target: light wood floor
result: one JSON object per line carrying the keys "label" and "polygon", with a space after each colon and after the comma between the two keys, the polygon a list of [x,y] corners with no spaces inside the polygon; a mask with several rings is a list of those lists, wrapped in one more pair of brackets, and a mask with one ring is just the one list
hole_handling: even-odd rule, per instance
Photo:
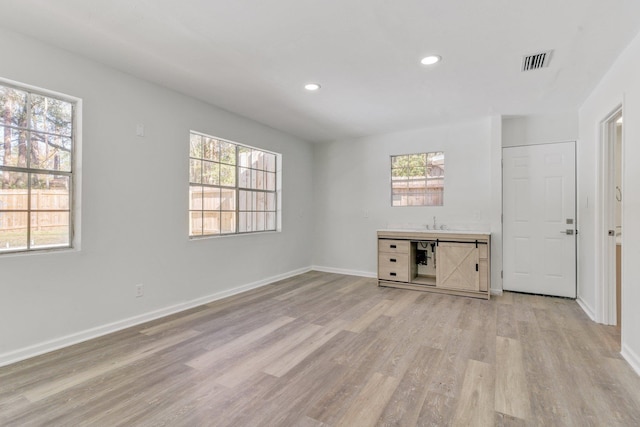
{"label": "light wood floor", "polygon": [[375,280],[326,273],[311,272],[269,286],[0,369],[0,425],[5,426],[163,426],[369,426],[380,425],[423,426],[472,425],[555,426],[640,426],[640,379],[619,354],[617,329],[592,323],[574,301],[507,293],[490,301],[377,287]]}

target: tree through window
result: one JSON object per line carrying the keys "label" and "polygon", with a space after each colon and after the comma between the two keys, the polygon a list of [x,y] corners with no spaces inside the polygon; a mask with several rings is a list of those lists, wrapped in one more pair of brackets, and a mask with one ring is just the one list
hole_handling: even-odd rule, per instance
{"label": "tree through window", "polygon": [[0,148],[0,253],[67,247],[72,245],[72,200],[75,102],[37,93],[27,89],[0,84],[0,133],[3,139]]}
{"label": "tree through window", "polygon": [[391,156],[391,184],[392,206],[443,206],[444,180],[444,152],[423,153]]}

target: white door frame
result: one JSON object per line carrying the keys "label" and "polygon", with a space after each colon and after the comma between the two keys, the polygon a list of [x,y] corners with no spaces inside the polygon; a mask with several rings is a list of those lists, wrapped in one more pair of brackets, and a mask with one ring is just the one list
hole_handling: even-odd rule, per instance
{"label": "white door frame", "polygon": [[[596,259],[601,261],[596,265],[600,272],[595,276],[600,279],[596,281],[596,321],[608,325],[615,325],[617,321],[616,292],[616,239],[608,235],[608,230],[615,230],[615,158],[616,126],[615,121],[623,111],[623,105],[620,104],[600,122],[601,131],[599,153],[599,159],[598,188],[600,193],[599,202],[599,218],[596,229]],[[623,149],[624,153],[624,125],[623,127]]]}

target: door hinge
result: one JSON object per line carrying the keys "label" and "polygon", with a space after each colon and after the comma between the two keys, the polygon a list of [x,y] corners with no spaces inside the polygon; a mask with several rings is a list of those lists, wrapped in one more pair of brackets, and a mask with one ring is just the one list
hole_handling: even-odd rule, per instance
{"label": "door hinge", "polygon": [[502,280],[503,277],[503,272],[501,269],[500,276]]}

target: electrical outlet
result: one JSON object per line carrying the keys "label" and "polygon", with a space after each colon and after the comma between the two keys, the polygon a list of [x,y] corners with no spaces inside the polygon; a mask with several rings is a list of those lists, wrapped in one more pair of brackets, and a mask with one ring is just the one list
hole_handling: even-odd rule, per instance
{"label": "electrical outlet", "polygon": [[138,298],[143,296],[144,294],[144,285],[142,284],[137,284],[135,287],[135,297]]}

